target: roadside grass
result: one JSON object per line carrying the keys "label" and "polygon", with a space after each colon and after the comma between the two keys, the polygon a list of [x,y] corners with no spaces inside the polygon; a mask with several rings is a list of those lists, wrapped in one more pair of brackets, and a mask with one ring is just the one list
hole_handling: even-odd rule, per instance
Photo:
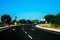
{"label": "roadside grass", "polygon": [[53,25],[55,24],[51,24],[51,26],[46,26],[48,25],[41,26],[44,27],[49,28],[60,29],[60,25],[58,26]]}
{"label": "roadside grass", "polygon": [[51,28],[60,29],[60,27],[49,27]]}

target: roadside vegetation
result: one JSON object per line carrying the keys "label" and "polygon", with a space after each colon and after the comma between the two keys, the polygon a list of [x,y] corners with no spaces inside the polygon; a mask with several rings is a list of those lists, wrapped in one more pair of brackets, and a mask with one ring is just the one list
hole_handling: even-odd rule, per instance
{"label": "roadside vegetation", "polygon": [[[21,19],[17,21],[18,16],[17,18],[17,16],[13,17],[16,19],[12,20],[12,17],[11,19],[10,15],[5,14],[1,16],[1,17],[0,21],[1,20],[0,24],[4,25],[14,25],[25,24],[50,24],[51,25],[50,28],[60,28],[60,13],[59,13],[55,15],[49,14],[44,16],[44,19],[46,20],[43,21],[35,19],[37,20],[31,20],[27,19],[29,20],[23,19]],[[48,27],[45,25],[44,25],[44,27]],[[1,26],[2,25],[0,25],[0,26]]]}
{"label": "roadside vegetation", "polygon": [[11,25],[15,25],[26,24],[38,24],[39,22],[39,20],[31,20],[27,19],[29,20],[23,19],[21,19],[17,21],[17,16],[14,17],[14,19],[13,21],[11,17],[10,16],[10,15],[5,14],[1,16],[0,21],[0,26],[2,25],[5,26],[9,25],[7,26]]}
{"label": "roadside vegetation", "polygon": [[46,19],[47,24],[51,24],[51,27],[49,28],[56,28],[60,29],[60,13],[59,13],[55,15],[49,14],[43,17]]}

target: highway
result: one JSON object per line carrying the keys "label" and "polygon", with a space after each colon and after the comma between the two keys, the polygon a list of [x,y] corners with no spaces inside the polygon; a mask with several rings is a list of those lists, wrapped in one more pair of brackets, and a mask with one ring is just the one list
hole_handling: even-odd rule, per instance
{"label": "highway", "polygon": [[21,25],[19,26],[14,26],[2,31],[0,31],[0,40],[60,40],[60,35],[58,34],[52,33],[45,31],[44,32],[41,28],[40,30],[35,28],[35,25]]}

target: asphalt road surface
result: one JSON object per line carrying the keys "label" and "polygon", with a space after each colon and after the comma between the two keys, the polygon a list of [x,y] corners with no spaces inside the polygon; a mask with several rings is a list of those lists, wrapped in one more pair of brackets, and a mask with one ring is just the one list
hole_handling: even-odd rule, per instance
{"label": "asphalt road surface", "polygon": [[44,31],[34,28],[36,26],[32,25],[22,25],[18,26],[12,27],[0,32],[0,40],[60,40],[60,35],[58,34],[52,33],[45,31]]}

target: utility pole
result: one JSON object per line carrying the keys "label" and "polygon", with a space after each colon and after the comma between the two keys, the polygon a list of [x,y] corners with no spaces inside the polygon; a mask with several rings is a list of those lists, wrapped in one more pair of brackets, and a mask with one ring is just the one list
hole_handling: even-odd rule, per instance
{"label": "utility pole", "polygon": [[15,16],[15,25],[18,23],[16,22],[17,20],[16,21],[17,16]]}

